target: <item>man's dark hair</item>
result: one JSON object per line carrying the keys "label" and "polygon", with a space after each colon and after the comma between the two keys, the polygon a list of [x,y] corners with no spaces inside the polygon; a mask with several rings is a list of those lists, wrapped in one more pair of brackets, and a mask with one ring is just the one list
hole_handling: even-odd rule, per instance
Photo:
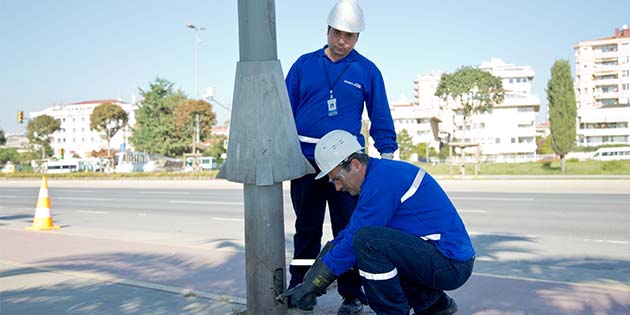
{"label": "man's dark hair", "polygon": [[361,164],[365,165],[370,157],[368,155],[362,152],[356,152],[352,154],[341,163],[340,164],[341,167],[346,171],[350,171],[350,164],[353,159],[354,159],[358,160]]}

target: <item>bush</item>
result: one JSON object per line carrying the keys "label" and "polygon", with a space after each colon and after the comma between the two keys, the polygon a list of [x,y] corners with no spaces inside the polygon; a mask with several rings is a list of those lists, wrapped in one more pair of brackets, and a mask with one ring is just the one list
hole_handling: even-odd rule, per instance
{"label": "bush", "polygon": [[5,164],[9,161],[13,163],[14,164],[18,164],[19,162],[19,154],[15,148],[3,148],[5,149],[0,149],[0,165],[4,165]]}

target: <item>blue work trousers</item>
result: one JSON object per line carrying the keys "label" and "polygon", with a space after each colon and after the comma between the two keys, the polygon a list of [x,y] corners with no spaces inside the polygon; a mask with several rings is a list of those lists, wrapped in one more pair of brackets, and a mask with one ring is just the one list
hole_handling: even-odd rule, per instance
{"label": "blue work trousers", "polygon": [[358,229],[353,240],[353,246],[366,295],[371,308],[378,314],[396,315],[401,314],[408,315],[410,308],[426,309],[438,300],[444,290],[453,290],[463,285],[471,275],[475,258],[462,262],[448,258],[438,251],[432,241],[427,241],[420,238],[395,229],[379,226],[369,226]]}
{"label": "blue work trousers", "polygon": [[[321,241],[323,233],[323,224],[325,217],[326,203],[328,203],[330,219],[334,238],[348,223],[357,202],[357,198],[344,192],[337,192],[326,176],[319,180],[315,180],[315,174],[308,174],[300,178],[291,181],[291,197],[296,217],[294,241],[294,260],[305,259],[315,259],[321,249]],[[337,280],[339,294],[344,297],[351,298],[359,298],[365,303],[365,296],[361,289],[361,280],[356,270],[352,269],[340,276]],[[292,264],[289,269],[291,276],[289,289],[301,283],[310,266],[297,266]],[[310,161],[318,174],[319,170],[314,161]]]}

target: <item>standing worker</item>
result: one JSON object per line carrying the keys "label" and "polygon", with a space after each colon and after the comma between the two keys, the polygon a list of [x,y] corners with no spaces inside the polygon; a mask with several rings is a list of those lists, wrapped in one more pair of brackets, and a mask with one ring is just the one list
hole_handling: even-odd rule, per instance
{"label": "standing worker", "polygon": [[[395,131],[382,76],[375,64],[354,50],[360,33],[365,29],[363,12],[355,0],[342,0],[334,5],[328,16],[327,45],[316,51],[302,55],[292,66],[286,78],[286,83],[302,151],[311,164],[317,169],[314,159],[315,145],[324,134],[336,129],[343,129],[356,136],[363,145],[366,141],[361,134],[362,114],[365,107],[371,122],[370,135],[375,141],[375,146],[382,157],[391,159],[397,147]],[[309,174],[291,181],[291,197],[296,216],[294,242],[294,255],[290,267],[291,278],[289,289],[302,282],[305,273],[320,251],[323,225],[327,201],[330,212],[332,231],[335,237],[347,224],[356,203],[356,198],[345,193],[335,191],[334,187],[325,180],[317,180],[314,174]],[[357,271],[352,271],[338,278],[338,292],[344,298],[337,314],[355,314],[360,312],[365,301]],[[289,307],[295,307],[289,299]]]}
{"label": "standing worker", "polygon": [[362,147],[352,134],[337,129],[324,136],[315,147],[315,159],[321,171],[316,179],[327,176],[337,190],[360,196],[349,224],[333,241],[328,243],[305,276],[303,283],[285,292],[283,296],[289,297],[301,308],[308,309],[314,304],[316,296],[322,295],[333,281],[356,264],[359,270],[369,305],[378,314],[409,314],[411,307],[415,314],[432,314],[449,315],[457,312],[457,305],[443,290],[453,290],[463,285],[472,274],[475,252],[463,222],[453,204],[435,179],[419,167],[405,162],[371,158],[361,152]]}

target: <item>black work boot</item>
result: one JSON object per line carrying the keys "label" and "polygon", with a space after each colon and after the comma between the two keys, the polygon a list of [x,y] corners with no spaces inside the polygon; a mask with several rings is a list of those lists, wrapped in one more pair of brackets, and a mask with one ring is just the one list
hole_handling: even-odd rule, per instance
{"label": "black work boot", "polygon": [[341,305],[338,310],[338,315],[353,315],[358,314],[362,311],[363,305],[362,301],[358,298],[346,298],[344,297]]}
{"label": "black work boot", "polygon": [[457,313],[457,305],[453,299],[449,297],[446,293],[442,293],[439,299],[432,305],[428,308],[424,310],[418,310],[414,307],[414,314],[419,315],[451,315]]}

